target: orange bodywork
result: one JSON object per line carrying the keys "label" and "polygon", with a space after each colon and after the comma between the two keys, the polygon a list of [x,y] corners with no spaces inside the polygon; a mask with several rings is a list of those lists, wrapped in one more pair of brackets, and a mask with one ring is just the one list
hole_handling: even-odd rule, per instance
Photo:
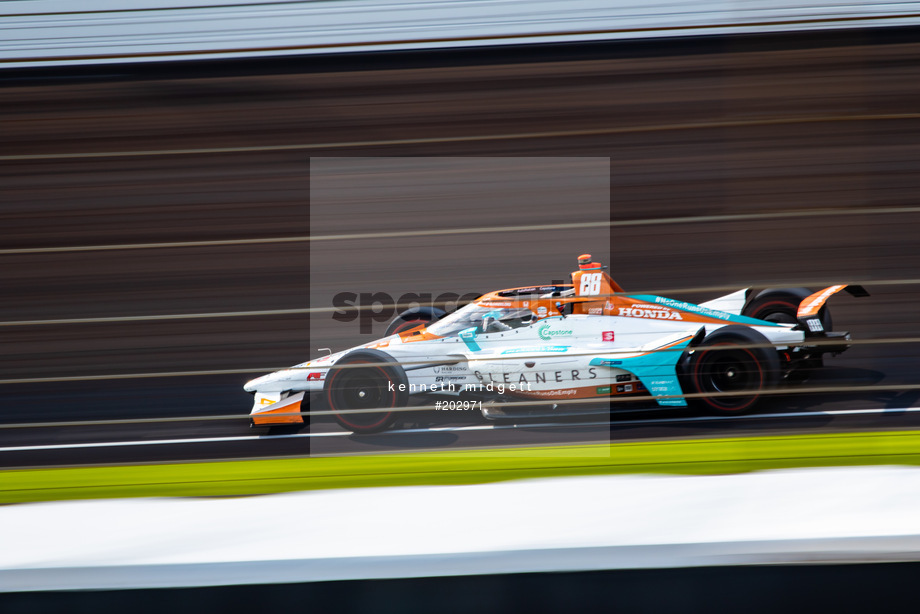
{"label": "orange bodywork", "polygon": [[304,424],[303,416],[299,415],[301,411],[301,405],[304,397],[304,393],[299,393],[271,405],[271,409],[263,412],[251,414],[251,417],[253,426],[264,426],[290,424]]}
{"label": "orange bodywork", "polygon": [[439,336],[428,331],[424,328],[429,322],[425,322],[416,327],[398,334],[402,342],[405,343],[429,340],[440,338]]}
{"label": "orange bodywork", "polygon": [[846,288],[846,284],[842,285],[837,285],[826,288],[813,294],[802,300],[799,306],[797,314],[797,318],[805,318],[816,315],[824,305],[826,301],[829,297]]}

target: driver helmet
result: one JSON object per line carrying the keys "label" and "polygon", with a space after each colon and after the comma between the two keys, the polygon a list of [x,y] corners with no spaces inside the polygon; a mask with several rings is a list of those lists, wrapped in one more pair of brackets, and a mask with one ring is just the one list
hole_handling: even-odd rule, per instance
{"label": "driver helmet", "polygon": [[592,262],[592,258],[591,254],[583,254],[578,257],[578,262],[579,270],[583,271],[587,270],[600,269],[605,268],[598,262]]}

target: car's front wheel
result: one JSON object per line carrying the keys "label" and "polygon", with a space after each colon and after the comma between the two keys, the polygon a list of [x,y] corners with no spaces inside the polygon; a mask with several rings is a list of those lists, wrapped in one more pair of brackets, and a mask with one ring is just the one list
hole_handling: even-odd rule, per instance
{"label": "car's front wheel", "polygon": [[[408,381],[404,370],[391,356],[377,350],[365,349],[351,352],[342,357],[330,370],[326,377],[324,391],[328,406],[334,413],[335,420],[343,427],[357,434],[366,434],[382,432],[392,427],[398,417],[397,409],[408,404]],[[390,411],[367,411],[377,409]]]}
{"label": "car's front wheel", "polygon": [[779,380],[780,364],[778,355],[764,335],[747,327],[734,325],[721,328],[706,337],[693,351],[689,358],[686,379],[690,392],[700,394],[697,403],[712,413],[733,415],[743,413],[752,409],[764,391],[774,388]]}

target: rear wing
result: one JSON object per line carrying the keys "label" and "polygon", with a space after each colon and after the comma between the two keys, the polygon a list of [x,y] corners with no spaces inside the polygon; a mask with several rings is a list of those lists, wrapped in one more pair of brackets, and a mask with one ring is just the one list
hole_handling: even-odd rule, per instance
{"label": "rear wing", "polygon": [[835,294],[843,290],[855,297],[865,297],[870,295],[862,285],[834,285],[821,290],[807,297],[801,301],[796,315],[797,319],[806,331],[813,333],[824,333],[824,327],[818,314],[828,299]]}

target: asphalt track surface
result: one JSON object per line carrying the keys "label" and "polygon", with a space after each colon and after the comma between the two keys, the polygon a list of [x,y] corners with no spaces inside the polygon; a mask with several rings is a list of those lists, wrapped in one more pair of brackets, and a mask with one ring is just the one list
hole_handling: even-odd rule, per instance
{"label": "asphalt track surface", "polygon": [[[882,45],[877,34],[853,31],[825,44],[806,37],[684,46],[625,45],[534,54],[518,49],[501,56],[382,62],[275,70],[146,69],[145,73],[0,74],[0,105],[5,131],[0,147],[0,292],[0,466],[20,466],[354,453],[630,439],[901,428],[920,426],[916,372],[920,362],[920,254],[916,237],[920,219],[920,42],[916,33]],[[240,387],[254,375],[312,358],[322,346],[341,349],[382,336],[385,323],[362,335],[358,322],[336,322],[328,310],[338,292],[462,294],[563,279],[584,250],[609,258],[612,275],[624,288],[701,301],[740,287],[864,282],[872,297],[831,299],[835,324],[863,342],[837,358],[810,384],[835,391],[770,398],[760,409],[777,417],[686,421],[687,412],[617,414],[611,428],[593,418],[493,427],[468,415],[418,414],[402,432],[366,437],[346,436],[329,420],[317,420],[304,432],[261,437],[247,425],[251,398]],[[232,418],[76,426],[8,428],[23,423],[210,417]],[[17,322],[223,313],[276,312],[248,315],[11,325]],[[196,442],[48,449],[66,444],[189,440]],[[328,191],[311,196],[311,171],[325,164]],[[610,183],[598,201],[598,157]],[[132,246],[114,249],[57,249],[76,246]],[[485,226],[500,232],[461,231]]]}

